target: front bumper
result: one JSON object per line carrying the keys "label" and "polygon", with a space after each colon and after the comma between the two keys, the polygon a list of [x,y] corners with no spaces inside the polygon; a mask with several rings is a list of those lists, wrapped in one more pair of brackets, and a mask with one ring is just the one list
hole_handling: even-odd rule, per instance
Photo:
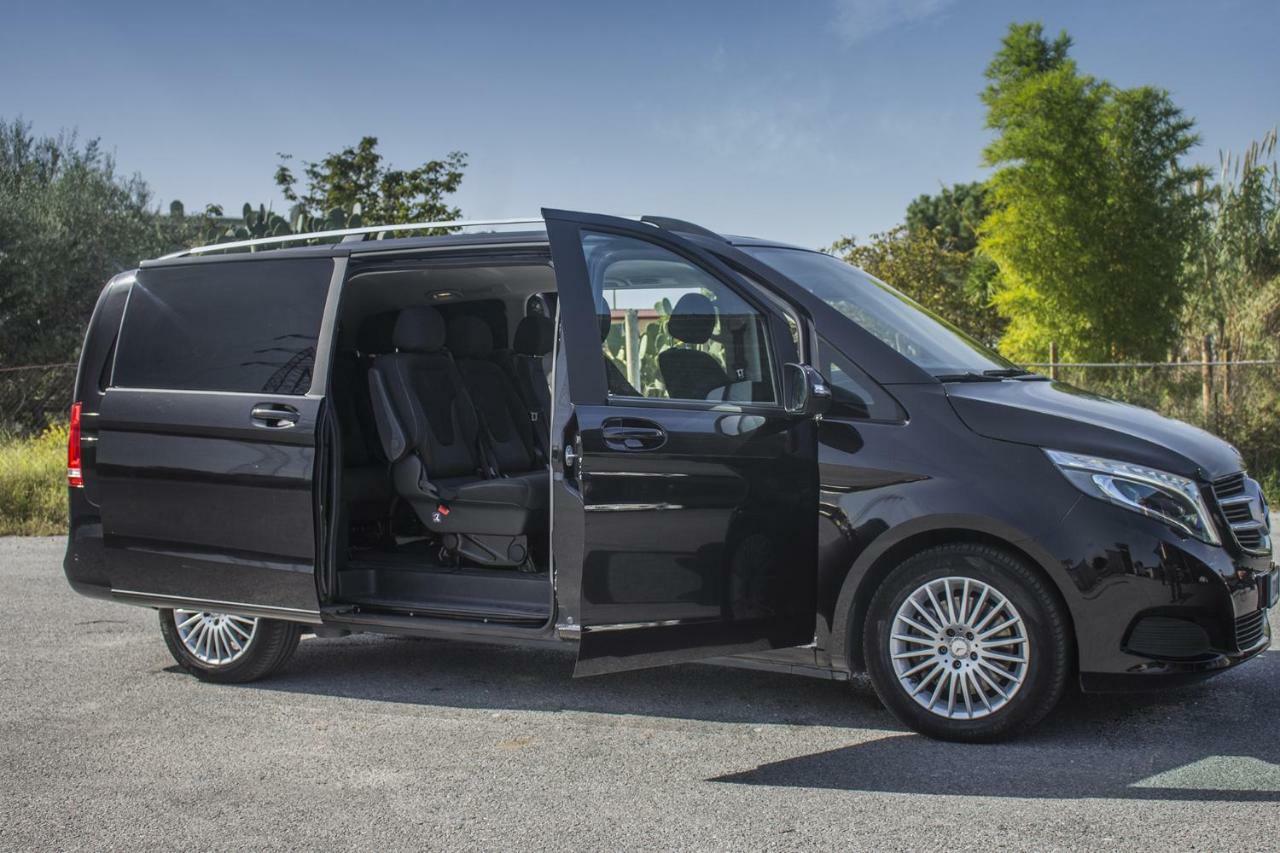
{"label": "front bumper", "polygon": [[1180,534],[1159,522],[1092,499],[1081,499],[1056,529],[1035,542],[1065,574],[1061,587],[1075,626],[1081,687],[1086,690],[1139,690],[1200,680],[1257,656],[1272,644],[1267,612],[1280,589],[1280,575],[1268,556],[1251,555],[1237,549],[1211,546]]}
{"label": "front bumper", "polygon": [[1122,673],[1080,671],[1080,689],[1089,692],[1129,692],[1159,689],[1197,683],[1259,656],[1271,646],[1272,633],[1264,611],[1262,637],[1252,646],[1242,651],[1227,653],[1217,653],[1204,659],[1178,661],[1149,659]]}

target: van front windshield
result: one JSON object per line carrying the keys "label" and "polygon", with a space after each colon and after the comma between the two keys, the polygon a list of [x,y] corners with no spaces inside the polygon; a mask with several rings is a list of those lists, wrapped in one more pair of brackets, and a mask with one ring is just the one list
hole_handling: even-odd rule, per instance
{"label": "van front windshield", "polygon": [[1024,373],[1012,363],[892,287],[847,263],[827,254],[801,249],[743,246],[742,250],[773,268],[852,320],[928,373],[943,378],[949,377],[1014,375]]}

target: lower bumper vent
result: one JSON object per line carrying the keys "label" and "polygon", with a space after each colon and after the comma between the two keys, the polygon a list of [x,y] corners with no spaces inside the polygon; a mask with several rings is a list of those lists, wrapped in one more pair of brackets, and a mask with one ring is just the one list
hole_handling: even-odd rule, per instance
{"label": "lower bumper vent", "polygon": [[1142,619],[1134,626],[1126,645],[1126,650],[1132,653],[1158,659],[1189,659],[1211,654],[1210,640],[1205,630],[1199,624],[1181,619],[1159,616],[1149,616]]}

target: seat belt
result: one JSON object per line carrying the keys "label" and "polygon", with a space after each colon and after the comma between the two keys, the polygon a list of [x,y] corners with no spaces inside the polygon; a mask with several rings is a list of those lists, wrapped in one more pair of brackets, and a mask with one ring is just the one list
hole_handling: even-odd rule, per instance
{"label": "seat belt", "polygon": [[522,361],[535,358],[512,352],[503,358],[503,362],[498,365],[507,379],[516,390],[531,425],[534,461],[539,466],[547,464],[549,460],[549,454],[537,425],[539,421],[537,401],[530,398],[528,384],[522,370]]}
{"label": "seat belt", "polygon": [[478,426],[476,440],[476,449],[483,466],[481,473],[488,479],[495,479],[502,476],[492,450],[492,435],[482,414],[479,409],[473,406]]}
{"label": "seat belt", "polygon": [[548,463],[549,459],[549,450],[547,447],[543,436],[537,425],[539,414],[534,408],[529,411],[532,428],[535,455],[538,457],[535,461],[540,465],[544,465]]}
{"label": "seat belt", "polygon": [[[537,401],[531,398],[527,381],[516,381],[517,390],[525,405],[531,426],[535,453],[538,458],[534,460],[540,465],[546,465],[550,459],[549,450],[538,426],[540,420]],[[534,357],[519,355],[515,358],[532,361]],[[527,380],[529,376],[524,376],[520,378]],[[534,365],[530,364],[524,366],[531,367]]]}
{"label": "seat belt", "polygon": [[731,331],[734,364],[733,371],[735,381],[744,381],[746,377],[745,329],[743,325],[739,324]]}

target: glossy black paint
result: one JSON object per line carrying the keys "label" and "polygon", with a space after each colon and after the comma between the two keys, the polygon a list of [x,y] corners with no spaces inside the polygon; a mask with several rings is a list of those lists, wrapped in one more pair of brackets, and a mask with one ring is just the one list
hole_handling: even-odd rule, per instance
{"label": "glossy black paint", "polygon": [[[1154,661],[1126,650],[1126,634],[1140,615],[1173,615],[1202,624],[1212,637],[1220,666],[1239,656],[1232,633],[1235,617],[1259,608],[1255,573],[1269,566],[1269,558],[1249,557],[1184,536],[1163,524],[1082,494],[1069,484],[1037,446],[987,438],[969,430],[952,409],[954,385],[897,386],[892,389],[910,415],[901,425],[826,419],[820,432],[821,507],[818,609],[820,642],[837,668],[861,668],[856,641],[866,607],[879,582],[905,555],[935,543],[963,539],[986,542],[1012,550],[1035,564],[1051,579],[1074,623],[1079,669],[1087,682],[1092,674],[1137,675],[1206,669],[1206,662]],[[1024,381],[1008,380],[988,387],[988,400],[1004,391],[1019,400]]]}
{"label": "glossy black paint", "polygon": [[[1081,682],[1091,690],[1169,683],[1210,675],[1259,653],[1270,639],[1239,649],[1234,620],[1263,606],[1259,579],[1272,560],[1188,538],[1163,524],[1081,494],[1051,465],[1041,448],[1052,447],[1135,461],[1206,481],[1240,469],[1238,454],[1215,437],[1146,412],[1040,380],[941,384],[830,307],[738,248],[743,243],[673,227],[680,235],[626,221],[549,213],[548,234],[466,235],[285,250],[281,257],[427,251],[497,253],[550,240],[561,289],[562,326],[552,438],[557,614],[561,638],[581,637],[584,673],[816,641],[815,659],[838,670],[858,669],[860,622],[871,596],[887,572],[915,550],[957,539],[984,541],[1020,554],[1049,578],[1071,617]],[[322,397],[299,404],[298,439],[263,438],[249,412],[272,397],[102,391],[99,374],[108,357],[130,282],[125,275],[104,288],[87,335],[77,388],[84,410],[85,489],[70,489],[71,523],[65,572],[78,592],[105,596],[131,582],[221,601],[237,599],[314,610],[313,439]],[[898,402],[904,414],[901,422],[871,422],[829,415],[819,423],[770,410],[723,413],[671,404],[610,405],[602,373],[591,299],[564,295],[587,277],[577,240],[583,223],[634,232],[692,258],[723,278],[765,288],[801,321],[801,361],[822,334]],[[325,612],[325,622],[340,627],[515,642],[546,642],[550,630]],[[1186,619],[1204,628],[1212,650],[1197,660],[1159,660],[1127,648],[1131,627],[1145,615]],[[606,439],[607,421],[656,426],[638,449]],[[767,553],[785,542],[787,575],[760,570],[734,555]],[[582,631],[582,625],[653,623],[634,631]],[[232,255],[197,263],[235,263]],[[568,465],[567,448],[582,462]]]}
{"label": "glossy black paint", "polygon": [[[617,404],[575,406],[582,461],[578,473],[584,512],[579,621],[584,631],[578,667],[585,672],[703,657],[711,645],[718,654],[804,644],[813,634],[813,599],[812,549],[806,549],[805,534],[816,511],[815,425],[776,410],[738,413]],[[605,424],[619,417],[659,421],[667,438],[661,447],[652,450],[623,448],[607,441]],[[658,622],[650,627],[592,631],[593,627]]]}
{"label": "glossy black paint", "polygon": [[1194,478],[1213,480],[1241,470],[1244,462],[1234,448],[1197,427],[1162,416],[1150,410],[1101,397],[1060,382],[1022,381],[998,383],[981,382],[949,384],[948,392],[958,416],[975,432],[992,438],[1122,459]]}
{"label": "glossy black paint", "polygon": [[[779,405],[722,406],[711,403],[609,398],[605,390],[596,305],[582,254],[580,229],[585,227],[640,238],[674,251],[751,299],[750,286],[711,255],[674,235],[625,220],[545,210],[556,270],[569,398],[553,431],[557,457],[568,442],[578,461],[553,479],[557,541],[571,531],[575,549],[556,544],[557,591],[564,625],[572,621],[580,635],[578,675],[804,644],[813,636],[815,534],[812,523],[817,507],[816,424],[812,417],[788,413]],[[790,362],[797,357],[783,318],[757,301],[756,308],[769,319],[772,348]]]}
{"label": "glossy black paint", "polygon": [[107,373],[121,319],[134,278],[134,273],[123,273],[110,280],[100,294],[87,329],[72,399],[67,401],[68,406],[77,399],[82,405],[81,441],[83,488],[69,488],[69,534],[64,569],[70,583],[80,593],[96,597],[110,597],[110,582],[107,574],[96,469],[99,413],[107,384]]}
{"label": "glossy black paint", "polygon": [[[251,394],[163,391],[111,388],[104,396],[99,417],[96,474],[108,576],[112,589],[270,606],[313,612],[318,611],[315,578],[315,532],[312,487],[317,421],[324,398]],[[293,406],[299,420],[289,428],[269,429],[253,418],[253,409],[272,404]]]}
{"label": "glossy black paint", "polygon": [[[316,577],[318,494],[314,488],[317,431],[323,411],[332,310],[328,310],[314,349],[315,375],[307,394],[215,392],[125,388],[110,383],[115,348],[102,342],[116,340],[136,275],[120,276],[105,288],[87,336],[75,390],[84,410],[85,488],[70,489],[71,531],[64,566],[71,583],[89,594],[122,597],[144,603],[191,599],[311,621],[319,616]],[[327,263],[333,273],[325,303],[333,305],[345,260]]]}
{"label": "glossy black paint", "polygon": [[[829,340],[896,398],[908,414],[901,424],[825,418],[819,437],[820,480],[817,645],[835,669],[861,669],[860,624],[877,585],[893,567],[915,550],[953,539],[976,539],[1019,552],[1052,578],[1070,612],[1079,641],[1077,663],[1085,686],[1107,688],[1202,675],[1238,663],[1266,646],[1240,653],[1228,640],[1235,614],[1255,604],[1254,579],[1271,565],[1271,557],[1244,554],[1229,543],[1220,549],[1185,537],[1162,524],[1081,494],[1050,464],[1040,448],[1068,449],[1143,463],[1206,481],[1242,469],[1238,453],[1225,442],[1193,427],[1058,383],[1036,380],[943,384],[918,370],[895,351],[739,248],[768,242],[734,238],[728,242],[691,238],[726,262],[772,287],[814,323],[810,330]],[[1122,639],[1141,611],[1171,597],[1165,583],[1175,565],[1197,574],[1195,596],[1160,604],[1190,618],[1212,621],[1219,644],[1214,661],[1155,661],[1125,651]],[[1161,554],[1160,561],[1145,555],[1123,581],[1098,582],[1079,567],[1102,565],[1119,553]]]}

